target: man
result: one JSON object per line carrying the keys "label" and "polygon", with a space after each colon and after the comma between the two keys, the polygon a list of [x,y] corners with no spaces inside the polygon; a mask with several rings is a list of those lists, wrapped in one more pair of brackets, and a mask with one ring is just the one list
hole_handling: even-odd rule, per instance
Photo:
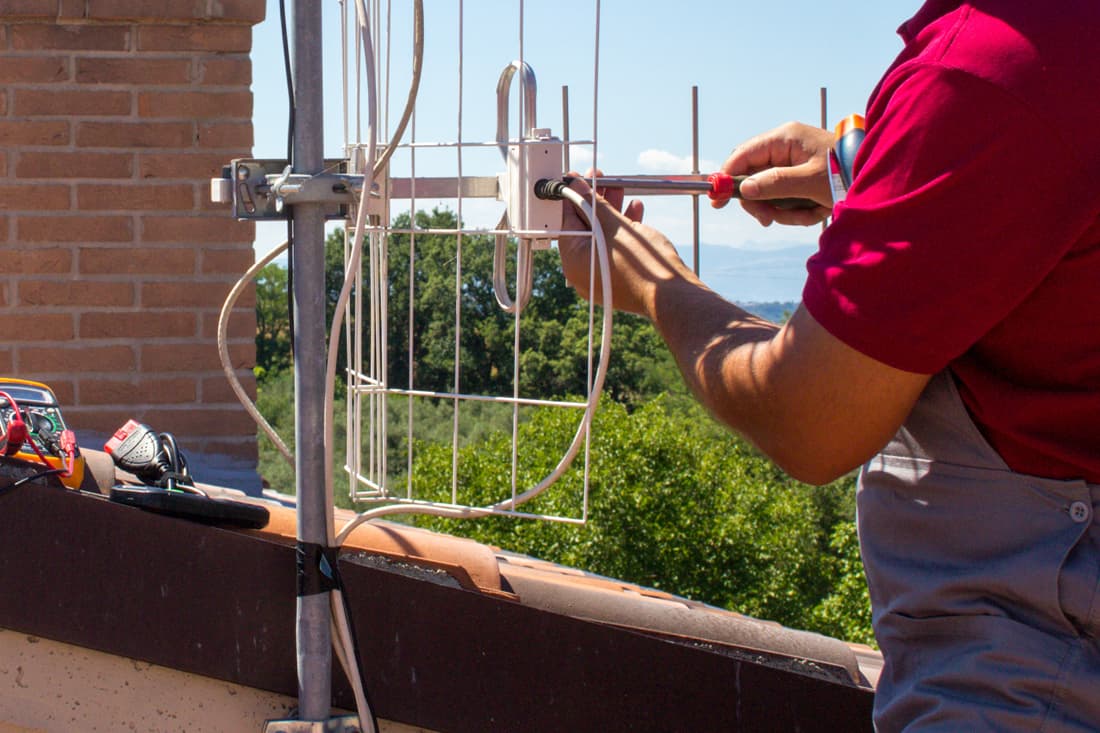
{"label": "man", "polygon": [[[808,126],[789,124],[738,146],[721,169],[729,174],[754,174],[742,185],[743,207],[763,223],[812,224],[833,215],[811,260],[801,306],[782,329],[755,318],[709,290],[682,262],[665,236],[641,223],[642,206],[632,201],[621,215],[622,191],[608,190],[596,213],[610,245],[613,307],[648,316],[665,339],[695,395],[721,420],[749,439],[795,478],[822,484],[862,464],[857,501],[861,543],[885,667],[876,693],[875,718],[879,731],[1100,730],[1100,153],[1100,2],[1065,0],[1041,4],[1026,0],[930,0],[899,30],[906,46],[868,101],[867,130],[846,200],[833,206],[825,171],[832,135]],[[582,293],[587,288],[590,238],[562,238],[560,249],[565,275]],[[777,210],[767,200],[793,196],[813,199],[820,208],[798,211]],[[562,228],[582,231],[588,225],[567,205]]]}

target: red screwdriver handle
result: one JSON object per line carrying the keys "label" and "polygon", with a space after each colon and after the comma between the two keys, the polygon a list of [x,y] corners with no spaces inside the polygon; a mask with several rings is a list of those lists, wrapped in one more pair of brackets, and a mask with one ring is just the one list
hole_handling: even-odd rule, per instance
{"label": "red screwdriver handle", "polygon": [[[740,185],[749,176],[733,176],[719,171],[710,175],[707,179],[710,184],[710,189],[707,194],[715,208],[725,205],[732,198],[741,198]],[[817,208],[818,204],[810,199],[794,198],[767,199],[766,202],[779,209],[794,210],[812,209]]]}
{"label": "red screwdriver handle", "polygon": [[717,172],[710,175],[707,180],[710,184],[710,189],[708,192],[708,196],[712,202],[717,205],[723,205],[728,202],[731,198],[740,196],[739,191],[739,182],[735,181],[734,177],[721,172]]}

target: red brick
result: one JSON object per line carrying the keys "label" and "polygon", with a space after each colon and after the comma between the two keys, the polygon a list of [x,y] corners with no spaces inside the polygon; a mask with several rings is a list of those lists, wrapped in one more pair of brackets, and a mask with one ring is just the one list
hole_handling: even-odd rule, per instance
{"label": "red brick", "polygon": [[132,283],[124,282],[80,282],[71,280],[19,280],[17,284],[20,306],[105,307],[125,307],[134,305],[134,287]]}
{"label": "red brick", "polygon": [[[131,407],[114,410],[109,410],[99,406],[87,408],[74,404],[68,407],[63,407],[63,414],[69,427],[76,430],[98,433],[108,437],[130,419],[144,420],[144,412]],[[101,445],[89,446],[101,450]]]}
{"label": "red brick", "polygon": [[77,127],[76,142],[78,146],[88,148],[191,148],[195,140],[195,132],[193,124],[188,122],[141,123],[107,122],[80,122]]}
{"label": "red brick", "polygon": [[8,91],[4,89],[0,89],[0,117],[6,116],[8,109]]}
{"label": "red brick", "polygon": [[83,57],[76,59],[76,82],[83,84],[113,84],[133,86],[186,85],[192,82],[192,63],[190,58],[167,58],[163,59],[138,57],[121,58]]}
{"label": "red brick", "polygon": [[[209,404],[218,403],[239,404],[238,399],[224,373],[218,376],[205,377],[200,380],[202,398],[203,402]],[[256,380],[250,368],[236,372],[237,378],[245,392],[253,402],[256,398]]]}
{"label": "red brick", "polygon": [[237,440],[205,441],[201,444],[201,450],[206,453],[213,453],[247,460],[254,463],[258,458],[258,444],[254,434]]}
{"label": "red brick", "polygon": [[0,371],[6,374],[10,374],[15,373],[12,350],[8,348],[0,348]]}
{"label": "red brick", "polygon": [[178,26],[145,26],[138,29],[138,41],[137,46],[139,51],[171,52],[176,51],[200,51],[248,53],[251,49],[251,28],[246,25],[212,25]]}
{"label": "red brick", "polygon": [[215,3],[203,0],[96,0],[88,3],[87,18],[98,20],[130,19],[144,21],[218,21],[259,23],[264,17],[264,0],[219,0]]}
{"label": "red brick", "polygon": [[0,67],[0,83],[9,84],[30,84],[53,83],[69,80],[69,62],[67,58],[60,56],[5,56]]}
{"label": "red brick", "polygon": [[249,224],[243,225],[227,215],[218,217],[178,216],[155,217],[151,216],[143,217],[142,241],[149,243],[217,243],[252,242],[254,238],[254,226]]}
{"label": "red brick", "polygon": [[210,189],[209,180],[205,180],[204,182],[198,185],[199,190],[199,194],[197,198],[197,210],[207,215],[224,215],[232,211],[231,204],[215,202],[210,199]]}
{"label": "red brick", "polygon": [[10,148],[26,146],[46,146],[65,145],[69,143],[69,122],[60,120],[21,120],[17,121],[0,121],[0,145]]}
{"label": "red brick", "polygon": [[67,210],[70,206],[70,195],[69,186],[60,184],[51,185],[39,184],[30,185],[26,184],[14,184],[8,185],[0,184],[0,209],[11,211],[50,211]]}
{"label": "red brick", "polygon": [[[222,167],[229,164],[230,159],[220,153],[203,153],[197,151],[193,153],[141,153],[138,158],[138,175],[142,178],[177,179],[201,180],[205,185],[211,177],[220,177]],[[208,191],[203,198],[208,198]]]}
{"label": "red brick", "polygon": [[183,281],[156,282],[144,281],[141,287],[141,306],[147,308],[204,308],[219,309],[231,286],[226,283]]}
{"label": "red brick", "polygon": [[76,185],[77,197],[77,208],[83,210],[111,211],[192,210],[195,205],[193,187],[177,185],[153,185],[143,182],[131,185],[117,184],[80,184]]}
{"label": "red brick", "polygon": [[[236,339],[254,341],[256,332],[255,299],[253,291],[242,294],[229,317],[227,325],[227,338],[231,340]],[[214,313],[210,313],[202,315],[202,337],[216,340],[220,311]]]}
{"label": "red brick", "polygon": [[95,91],[55,90],[18,89],[14,91],[14,112],[21,116],[120,116],[129,115],[131,111],[131,94],[125,91]]}
{"label": "red brick", "polygon": [[197,61],[199,71],[197,81],[206,86],[239,86],[248,87],[252,82],[253,77],[251,60],[247,56],[235,57],[201,58]]}
{"label": "red brick", "polygon": [[112,179],[131,178],[133,174],[133,153],[53,152],[21,152],[18,157],[15,167],[15,176],[21,178]]}
{"label": "red brick", "polygon": [[8,168],[7,165],[7,155],[6,151],[0,150],[0,177],[3,177],[7,175]]}
{"label": "red brick", "polygon": [[[127,26],[91,25],[19,24],[10,27],[11,47],[15,50],[28,50],[32,51],[53,50],[111,51],[130,51],[131,28]],[[55,3],[53,12],[57,12]]]}
{"label": "red brick", "polygon": [[85,0],[59,0],[57,12],[58,20],[82,20],[85,16]]}
{"label": "red brick", "polygon": [[[147,373],[168,372],[219,372],[223,369],[215,344],[204,341],[184,344],[144,343],[140,344],[142,370]],[[231,345],[229,347],[230,361],[234,369],[245,369],[250,368],[255,359],[254,344]]]}
{"label": "red brick", "polygon": [[139,20],[179,20],[200,19],[204,17],[206,3],[202,0],[86,0],[86,15],[89,19],[102,20],[130,19]]}
{"label": "red brick", "polygon": [[[243,309],[247,309],[251,311],[251,316],[254,317],[254,310],[256,306],[255,288],[245,288],[239,295],[236,304],[236,311]],[[234,315],[234,320],[239,323],[242,322],[251,322],[248,315],[242,317]],[[246,333],[241,335],[253,336],[256,328],[252,327]],[[230,336],[234,335],[232,328],[230,328]],[[213,333],[216,333],[216,324]]]}
{"label": "red brick", "polygon": [[26,18],[53,18],[57,9],[56,3],[52,0],[5,0],[0,6],[0,13],[5,19]]}
{"label": "red brick", "polygon": [[9,219],[7,216],[0,216],[0,242],[4,242],[8,241]]}
{"label": "red brick", "polygon": [[33,320],[33,328],[28,328],[27,320],[20,318],[6,318],[0,319],[0,339],[5,343],[11,343],[27,341],[68,341],[74,337],[73,317],[72,313],[35,313]]}
{"label": "red brick", "polygon": [[195,338],[197,333],[196,316],[193,312],[183,311],[142,311],[89,312],[81,314],[79,322],[79,336],[83,339],[110,338],[130,338],[139,339],[162,338]]}
{"label": "red brick", "polygon": [[47,247],[21,247],[6,247],[0,250],[0,257],[4,263],[4,270],[22,275],[37,274],[67,274],[72,272],[73,253],[69,248]]}
{"label": "red brick", "polygon": [[67,375],[77,372],[123,372],[136,369],[136,357],[134,349],[127,345],[93,346],[85,344],[67,346],[33,347],[24,346],[19,349],[19,365],[21,373],[37,372]]}
{"label": "red brick", "polygon": [[251,247],[246,248],[242,247],[233,249],[215,249],[209,248],[202,250],[200,271],[204,274],[229,274],[238,276],[244,273],[255,261],[255,253]]}
{"label": "red brick", "polygon": [[163,378],[138,378],[133,380],[90,378],[79,379],[78,384],[81,405],[156,404],[190,404],[196,402],[197,390],[194,378],[183,377]]}
{"label": "red brick", "polygon": [[249,119],[252,113],[252,97],[250,92],[166,92],[157,91],[138,93],[138,114],[143,118],[223,119]]}
{"label": "red brick", "polygon": [[[187,409],[165,410],[159,413],[154,421],[147,417],[148,424],[155,425],[157,430],[171,432],[178,440],[183,436],[211,436],[216,437],[250,435],[255,435],[255,424],[242,408],[230,409],[219,407],[206,407],[198,405]],[[184,439],[183,444],[187,445],[191,442]]]}
{"label": "red brick", "polygon": [[149,275],[154,274],[172,274],[189,275],[195,272],[196,253],[191,248],[153,249],[135,247],[121,248],[108,248],[88,247],[80,249],[80,273],[88,275],[117,274]]}
{"label": "red brick", "polygon": [[258,24],[264,20],[266,7],[264,0],[222,0],[210,4],[210,9],[208,15],[211,19],[217,19],[243,21]]}
{"label": "red brick", "polygon": [[132,221],[130,217],[122,216],[89,216],[39,217],[19,216],[17,223],[18,238],[27,242],[127,242],[133,239]]}
{"label": "red brick", "polygon": [[[56,378],[44,383],[46,383],[54,393],[63,410],[65,409],[66,405],[71,405],[75,400],[75,381],[68,379],[58,379]],[[32,376],[27,377],[33,381],[41,381]]]}
{"label": "red brick", "polygon": [[215,123],[198,123],[197,141],[200,146],[207,149],[220,148],[246,152],[251,149],[253,142],[253,130],[251,122],[232,123],[222,122]]}

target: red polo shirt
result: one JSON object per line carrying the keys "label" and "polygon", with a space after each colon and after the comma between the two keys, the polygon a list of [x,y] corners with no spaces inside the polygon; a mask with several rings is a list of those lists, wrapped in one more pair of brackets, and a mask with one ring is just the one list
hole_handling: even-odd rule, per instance
{"label": "red polo shirt", "polygon": [[853,185],[820,240],[820,251],[810,259],[803,301],[814,318],[834,336],[876,360],[906,371],[932,373],[950,367],[975,423],[1012,469],[1023,473],[1100,482],[1100,1],[975,0],[971,2],[930,0],[899,31],[907,44],[868,101],[866,138],[856,158]]}

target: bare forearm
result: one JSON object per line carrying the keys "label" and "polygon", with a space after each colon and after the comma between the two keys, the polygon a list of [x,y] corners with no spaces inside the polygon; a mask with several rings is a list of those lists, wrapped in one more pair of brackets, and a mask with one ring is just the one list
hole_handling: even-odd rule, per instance
{"label": "bare forearm", "polygon": [[[600,225],[609,243],[613,307],[651,318],[671,350],[684,377],[694,394],[718,419],[751,441],[788,473],[809,483],[824,483],[857,466],[878,450],[903,422],[929,377],[901,371],[861,354],[835,338],[801,307],[782,328],[751,315],[711,291],[686,267],[666,237],[641,222],[641,205],[633,201],[624,213],[602,202],[597,207]],[[591,239],[587,237],[562,237],[558,245],[566,278],[583,294],[610,306],[600,287],[588,293]],[[586,225],[569,206],[562,215],[564,231],[583,231]],[[571,184],[580,196],[592,194],[579,178]]]}
{"label": "bare forearm", "polygon": [[657,288],[651,302],[651,315],[693,393],[716,418],[752,442],[788,473],[812,484],[826,483],[860,464],[882,446],[900,425],[928,378],[883,366],[834,339],[801,308],[782,328],[750,314],[687,277],[666,281]]}
{"label": "bare forearm", "polygon": [[757,421],[752,417],[758,410],[753,406],[770,401],[761,371],[767,360],[767,351],[780,331],[779,327],[758,317],[731,303],[701,284],[687,280],[665,282],[657,289],[651,305],[651,319],[668,346],[686,383],[699,401],[718,419],[756,443]]}

